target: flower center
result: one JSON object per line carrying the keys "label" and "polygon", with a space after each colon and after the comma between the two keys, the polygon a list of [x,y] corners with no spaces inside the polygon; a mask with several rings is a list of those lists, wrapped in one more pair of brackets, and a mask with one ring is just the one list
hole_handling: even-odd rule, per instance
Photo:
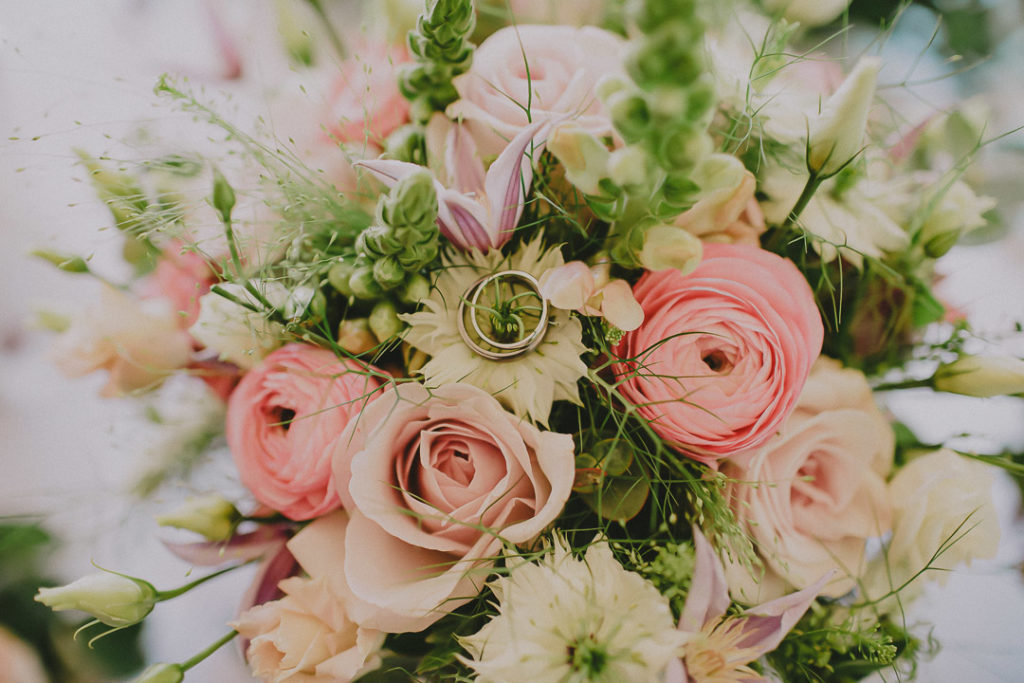
{"label": "flower center", "polygon": [[482,357],[492,360],[508,360],[535,349],[544,338],[549,320],[549,304],[540,293],[538,282],[531,274],[516,270],[505,270],[479,279],[465,293],[460,301],[457,321],[460,335],[469,348]]}
{"label": "flower center", "polygon": [[583,673],[589,678],[601,674],[608,664],[608,653],[596,640],[592,633],[580,639],[569,644],[567,648],[568,661],[569,665],[574,672]]}

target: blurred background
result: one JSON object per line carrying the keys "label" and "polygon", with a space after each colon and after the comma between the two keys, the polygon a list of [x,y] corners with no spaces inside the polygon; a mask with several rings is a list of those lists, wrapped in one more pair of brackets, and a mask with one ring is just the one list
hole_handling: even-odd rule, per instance
{"label": "blurred background", "polygon": [[[152,514],[189,491],[163,489],[145,503],[127,493],[143,478],[165,469],[217,403],[192,385],[170,385],[160,392],[159,421],[148,419],[142,402],[97,398],[103,377],[64,378],[48,359],[52,335],[38,327],[38,311],[69,313],[98,297],[99,282],[66,274],[28,253],[39,246],[91,257],[90,266],[116,280],[123,267],[107,208],[97,199],[74,149],[122,160],[189,149],[215,153],[208,128],[153,94],[153,86],[165,71],[187,76],[195,92],[218,103],[220,112],[244,126],[259,117],[282,137],[313,123],[280,102],[314,102],[318,80],[296,78],[297,64],[313,58],[325,72],[333,67],[327,40],[306,2],[259,0],[119,0],[27,2],[0,0],[0,379],[0,522],[40,522],[55,541],[36,535],[0,539],[0,622],[21,608],[11,591],[18,577],[30,572],[60,583],[93,570],[90,563],[147,578],[162,589],[186,582],[190,568],[162,548]],[[878,0],[853,3],[851,18],[869,28],[850,31],[837,42],[853,53],[879,39],[876,28],[900,11],[900,20],[881,48],[888,64],[881,77],[911,119],[974,96],[990,110],[993,134],[1024,124],[1024,18],[1019,0],[937,0],[905,8]],[[1019,488],[999,471],[995,493],[1004,535],[997,558],[953,571],[944,589],[934,585],[908,613],[908,620],[930,620],[942,648],[917,671],[922,681],[1016,681],[1024,669],[1024,590],[1021,579],[1024,544]],[[987,232],[1001,241],[958,246],[945,261],[941,297],[965,312],[981,336],[993,335],[993,348],[1024,357],[1024,346],[994,337],[1024,318],[1024,170],[1018,137],[987,151],[977,168],[983,192],[1000,198],[999,219]],[[893,398],[891,408],[923,437],[938,443],[973,427],[987,436],[964,445],[986,451],[1024,451],[1024,401],[1012,399],[961,400],[910,391]],[[245,570],[214,581],[154,612],[139,641],[148,661],[182,661],[224,634],[248,579]],[[188,681],[228,683],[251,680],[237,651],[229,646],[191,672]],[[377,17],[358,18],[350,1],[324,5],[336,26],[347,32],[371,27]],[[230,460],[204,464],[206,487],[232,490]],[[134,664],[131,637],[113,644],[113,660]],[[402,1],[374,2],[374,12],[403,10]],[[103,680],[100,668],[78,670],[79,680]],[[5,540],[18,548],[17,565],[4,559]],[[37,633],[53,633],[53,624],[41,624]],[[48,650],[47,657],[78,657]]]}

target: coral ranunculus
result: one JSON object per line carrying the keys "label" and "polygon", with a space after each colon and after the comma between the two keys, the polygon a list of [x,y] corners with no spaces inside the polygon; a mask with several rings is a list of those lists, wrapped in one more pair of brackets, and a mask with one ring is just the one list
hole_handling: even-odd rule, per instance
{"label": "coral ranunculus", "polygon": [[560,514],[572,488],[575,468],[572,436],[543,431],[505,410],[491,394],[468,384],[449,384],[430,390],[417,383],[402,383],[388,389],[368,407],[339,440],[333,463],[337,489],[351,518],[345,534],[345,577],[358,603],[351,608],[354,619],[362,625],[390,632],[420,631],[479,593],[493,560],[500,555],[503,541],[514,544],[529,544]]}
{"label": "coral ranunculus", "polygon": [[331,455],[337,441],[347,425],[359,415],[380,385],[380,371],[352,360],[341,360],[330,351],[300,344],[290,344],[272,353],[242,379],[229,400],[226,425],[227,440],[242,480],[258,501],[294,520],[312,519],[338,507],[341,503],[331,484]]}
{"label": "coral ranunculus", "polygon": [[625,336],[614,352],[623,360],[617,367],[621,393],[661,437],[690,458],[709,464],[735,453],[761,445],[776,432],[793,409],[823,342],[823,325],[810,287],[793,263],[767,251],[746,245],[706,244],[702,263],[686,277],[674,269],[645,273],[633,290],[644,311],[645,323]]}

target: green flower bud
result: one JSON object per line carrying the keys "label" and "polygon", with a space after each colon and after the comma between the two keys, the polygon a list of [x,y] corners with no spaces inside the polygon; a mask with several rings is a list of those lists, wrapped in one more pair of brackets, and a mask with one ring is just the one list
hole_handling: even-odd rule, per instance
{"label": "green flower bud", "polygon": [[350,276],[348,282],[348,286],[354,297],[366,300],[375,299],[383,294],[383,289],[374,277],[373,268],[370,266],[362,266],[355,269]]}
{"label": "green flower bud", "polygon": [[181,683],[184,679],[184,670],[180,664],[172,663],[158,663],[150,666],[136,679],[131,683]]}
{"label": "green flower bud", "polygon": [[946,232],[935,235],[926,241],[923,248],[926,255],[936,259],[941,257],[947,253],[959,240],[961,236],[961,230],[951,230]]}
{"label": "green flower bud", "polygon": [[861,59],[836,92],[824,103],[821,113],[811,127],[808,143],[807,162],[809,171],[823,177],[833,176],[861,150],[870,108],[873,102],[878,72],[881,67],[881,59],[877,57],[866,57]]}
{"label": "green flower bud", "polygon": [[404,286],[399,291],[399,298],[404,303],[415,305],[429,296],[431,288],[429,280],[420,274],[414,274],[409,277]]}
{"label": "green flower bud", "polygon": [[628,191],[647,187],[650,183],[653,170],[652,160],[645,150],[639,146],[631,145],[616,150],[609,155],[607,167],[609,177],[616,185]]}
{"label": "green flower bud", "polygon": [[691,179],[689,174],[685,172],[675,172],[667,175],[660,189],[662,197],[669,206],[674,209],[684,209],[694,204],[699,197],[701,188]]}
{"label": "green flower bud", "polygon": [[341,261],[332,265],[327,273],[328,281],[334,289],[345,296],[353,296],[352,288],[349,285],[349,281],[355,269],[355,264],[351,261]]}
{"label": "green flower bud", "polygon": [[380,212],[383,222],[393,227],[414,226],[423,226],[433,223],[436,219],[438,210],[437,195],[434,184],[434,177],[425,169],[400,180],[392,189],[386,199],[382,199]]}
{"label": "green flower bud", "polygon": [[218,494],[210,494],[205,496],[188,498],[179,508],[167,514],[158,516],[156,520],[159,525],[183,529],[195,532],[214,542],[225,541],[231,538],[242,516],[233,504]]}
{"label": "green flower bud", "polygon": [[373,260],[387,255],[392,255],[402,250],[403,244],[396,237],[396,231],[388,225],[371,225],[360,233],[356,240],[355,247],[358,252],[367,256]]}
{"label": "green flower bud", "polygon": [[397,310],[392,302],[384,300],[375,305],[368,319],[369,327],[379,342],[383,342],[397,335],[403,329],[403,324],[398,317]]}
{"label": "green flower bud", "polygon": [[218,169],[214,168],[213,171],[214,178],[213,191],[211,201],[212,206],[220,213],[222,222],[229,223],[231,219],[231,214],[236,202],[235,194],[232,187]]}
{"label": "green flower bud", "polygon": [[389,290],[395,288],[403,282],[405,278],[405,271],[394,257],[388,256],[376,261],[373,266],[373,275],[378,284],[385,290]]}
{"label": "green flower bud", "polygon": [[605,102],[615,127],[627,142],[635,142],[642,139],[647,133],[650,127],[651,115],[648,105],[643,96],[636,90],[625,89],[611,94]]}
{"label": "green flower bud", "polygon": [[1024,393],[1024,360],[1012,357],[965,356],[953,362],[941,365],[936,372],[933,379],[933,387],[939,391],[954,393],[977,397],[989,397]]}
{"label": "green flower bud", "polygon": [[424,129],[420,126],[413,124],[408,124],[397,129],[386,140],[385,155],[389,158],[425,166],[426,162],[426,153]]}
{"label": "green flower bud", "polygon": [[614,94],[627,89],[634,87],[632,83],[627,79],[619,75],[604,75],[597,83],[595,87],[595,93],[602,102],[606,102]]}
{"label": "green flower bud", "polygon": [[157,601],[157,591],[152,585],[145,581],[108,572],[100,572],[85,576],[67,585],[53,588],[40,588],[34,599],[56,611],[77,610],[87,612],[103,623],[115,627],[130,626],[143,620],[152,610]]}
{"label": "green flower bud", "polygon": [[339,346],[350,354],[357,355],[370,351],[378,345],[378,341],[370,329],[367,318],[345,319],[339,325],[337,341]]}

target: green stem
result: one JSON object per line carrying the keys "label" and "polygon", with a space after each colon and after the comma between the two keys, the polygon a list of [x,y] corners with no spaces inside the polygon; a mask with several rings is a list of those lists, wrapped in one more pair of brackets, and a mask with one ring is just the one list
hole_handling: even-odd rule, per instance
{"label": "green stem", "polygon": [[240,257],[237,247],[235,236],[233,232],[231,218],[223,219],[225,234],[233,266],[237,277],[242,278],[242,269]]}
{"label": "green stem", "polygon": [[324,8],[320,0],[306,0],[317,15],[320,20],[339,59],[344,60],[347,53],[344,44]]}
{"label": "green stem", "polygon": [[878,385],[872,389],[875,391],[885,391],[920,388],[929,388],[933,386],[931,378],[919,380],[908,380],[900,382],[895,382]]}
{"label": "green stem", "polygon": [[234,570],[249,563],[242,563],[244,564],[234,565],[205,576],[178,588],[167,591],[157,591],[157,601],[165,601],[177,597],[209,580]]}
{"label": "green stem", "polygon": [[821,184],[825,179],[815,172],[811,172],[800,196],[781,227],[784,232],[794,226],[797,220],[812,198]]}
{"label": "green stem", "polygon": [[238,635],[237,631],[232,630],[224,636],[219,639],[210,646],[184,662],[180,665],[183,671],[187,671],[208,657],[221,647],[229,642]]}

